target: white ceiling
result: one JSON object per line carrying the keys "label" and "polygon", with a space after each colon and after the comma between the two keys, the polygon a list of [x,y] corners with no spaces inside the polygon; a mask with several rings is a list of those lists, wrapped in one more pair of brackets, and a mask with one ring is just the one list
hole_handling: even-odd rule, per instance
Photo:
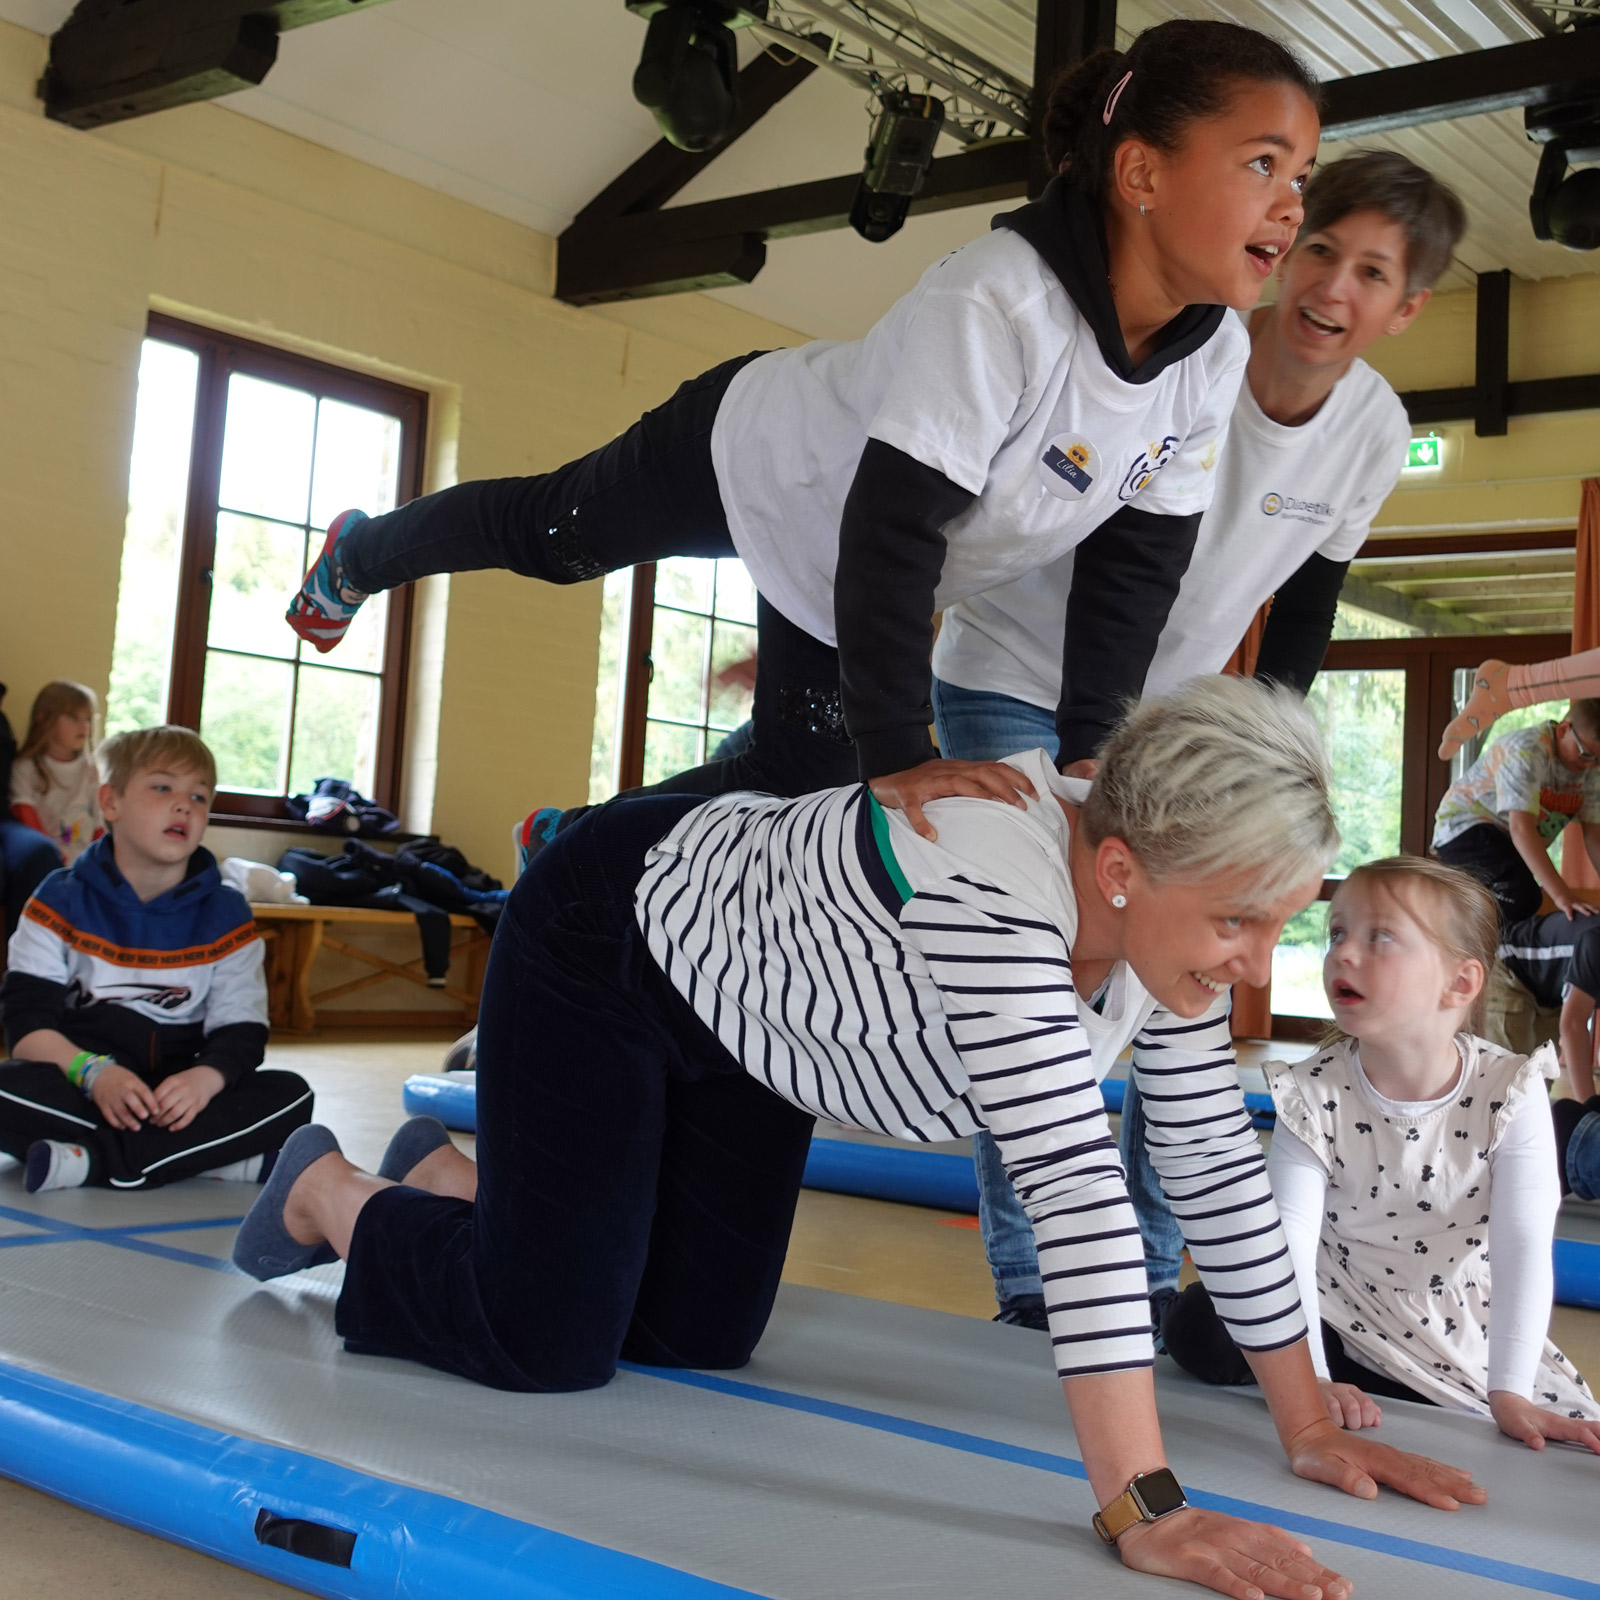
{"label": "white ceiling", "polygon": [[[219,102],[236,111],[548,233],[558,233],[588,200],[656,140],[654,121],[631,99],[630,84],[644,26],[617,0],[389,0],[377,9],[286,33],[266,85]],[[876,247],[845,231],[774,242],[757,282],[716,296],[810,335],[856,337],[940,254],[986,231],[993,205],[911,220],[897,238]],[[1507,0],[1220,0],[1205,11],[1291,37],[1326,78],[1529,35]],[[1473,271],[1504,265],[1529,278],[1600,270],[1600,260],[1533,241],[1525,210],[1537,157],[1513,114],[1407,131],[1381,141],[1404,149],[1460,188],[1473,220],[1461,263]],[[828,72],[816,72],[681,194],[682,203],[858,170],[869,121],[862,93]],[[1031,75],[1032,0],[922,0],[920,14],[1025,79]],[[73,0],[0,0],[0,17],[47,34],[69,14]],[[1185,0],[1123,0],[1122,21],[1135,30],[1186,8]]]}

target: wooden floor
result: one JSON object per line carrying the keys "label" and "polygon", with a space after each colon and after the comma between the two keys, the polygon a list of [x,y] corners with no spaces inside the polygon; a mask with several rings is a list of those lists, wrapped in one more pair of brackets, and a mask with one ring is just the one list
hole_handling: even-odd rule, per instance
{"label": "wooden floor", "polygon": [[[298,1592],[84,1513],[0,1479],[0,1600],[93,1597],[97,1600],[266,1600]],[[926,1209],[804,1191],[785,1273],[787,1281],[976,1317],[993,1316],[993,1297],[974,1219]],[[300,1072],[317,1091],[317,1118],[334,1127],[351,1159],[372,1168],[399,1120],[401,1082],[412,1073],[437,1070],[448,1035],[420,1036],[413,1032],[387,1039],[377,1035],[273,1045],[270,1064]],[[1600,1375],[1600,1314],[1557,1308],[1551,1334],[1582,1370]]]}

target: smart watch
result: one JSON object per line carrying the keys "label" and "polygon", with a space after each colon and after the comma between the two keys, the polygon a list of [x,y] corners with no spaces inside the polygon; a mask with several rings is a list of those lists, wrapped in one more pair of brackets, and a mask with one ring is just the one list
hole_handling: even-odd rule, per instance
{"label": "smart watch", "polygon": [[1094,1515],[1092,1522],[1096,1532],[1108,1544],[1114,1546],[1121,1534],[1140,1522],[1152,1522],[1186,1508],[1189,1503],[1174,1474],[1166,1467],[1135,1475],[1122,1495]]}

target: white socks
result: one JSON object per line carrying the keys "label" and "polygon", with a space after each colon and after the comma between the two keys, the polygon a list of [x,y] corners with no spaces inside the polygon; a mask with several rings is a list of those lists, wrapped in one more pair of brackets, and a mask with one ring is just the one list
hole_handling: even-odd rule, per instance
{"label": "white socks", "polygon": [[82,1186],[86,1183],[90,1174],[90,1156],[84,1146],[58,1141],[40,1140],[28,1147],[25,1164],[25,1187],[30,1194]]}
{"label": "white socks", "polygon": [[221,1181],[255,1183],[263,1181],[263,1166],[267,1157],[259,1154],[205,1172],[199,1175],[204,1178]]}

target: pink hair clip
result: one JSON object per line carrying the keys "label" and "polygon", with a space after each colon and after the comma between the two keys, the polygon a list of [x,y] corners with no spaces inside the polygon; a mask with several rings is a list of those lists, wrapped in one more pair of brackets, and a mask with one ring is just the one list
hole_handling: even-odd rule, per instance
{"label": "pink hair clip", "polygon": [[1103,125],[1109,126],[1120,98],[1133,74],[1131,68],[1120,79],[1109,94],[1103,113]]}

